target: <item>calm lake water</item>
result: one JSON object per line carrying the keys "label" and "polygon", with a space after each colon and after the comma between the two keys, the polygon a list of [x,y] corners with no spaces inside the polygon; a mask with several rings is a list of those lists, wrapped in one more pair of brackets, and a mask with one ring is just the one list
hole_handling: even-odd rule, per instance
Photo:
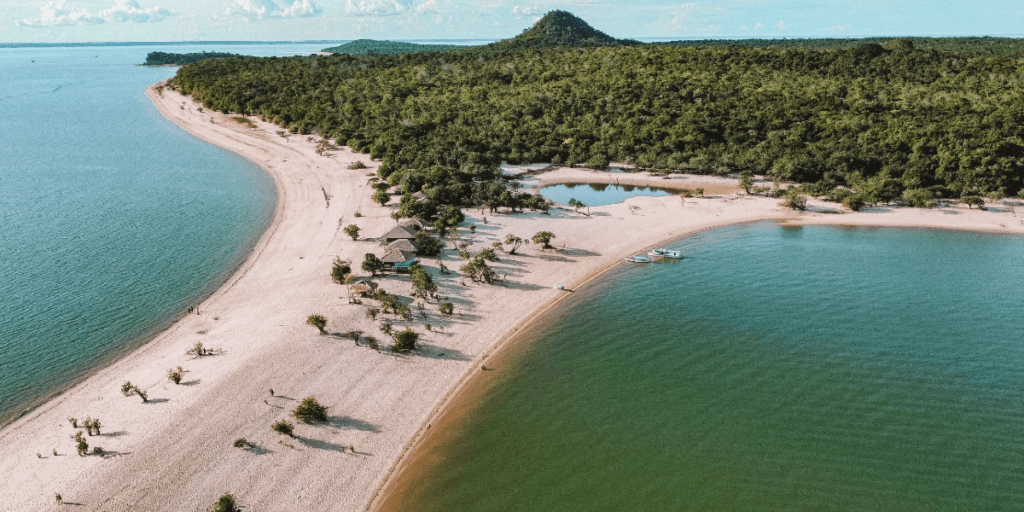
{"label": "calm lake water", "polygon": [[222,51],[252,55],[284,55],[315,52],[323,45],[236,45],[39,48],[30,47],[0,49],[0,224],[0,423],[6,422],[35,402],[136,345],[218,286],[245,257],[270,221],[276,196],[270,178],[247,160],[196,139],[162,118],[144,95],[144,87],[174,75],[176,67],[138,67],[149,51],[187,52]]}
{"label": "calm lake water", "polygon": [[664,188],[641,186],[605,184],[560,184],[541,187],[540,194],[545,198],[560,204],[567,205],[571,199],[575,199],[589,206],[600,206],[620,203],[630,197],[643,196],[665,196],[679,193],[678,191]]}
{"label": "calm lake water", "polygon": [[1024,365],[1020,329],[1024,299],[1024,237],[927,230],[801,227],[761,223],[717,229],[671,244],[688,256],[678,263],[623,266],[571,297],[536,341],[505,359],[444,439],[433,441],[421,452],[430,455],[406,478],[403,510],[432,511],[667,511],[798,511],[1019,510],[1024,500]]}

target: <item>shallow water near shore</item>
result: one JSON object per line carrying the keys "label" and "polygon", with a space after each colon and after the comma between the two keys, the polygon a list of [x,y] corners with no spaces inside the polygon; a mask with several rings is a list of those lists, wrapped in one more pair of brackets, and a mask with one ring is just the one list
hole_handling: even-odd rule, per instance
{"label": "shallow water near shore", "polygon": [[575,294],[542,321],[546,329],[531,344],[495,361],[479,387],[452,405],[456,424],[435,420],[426,443],[413,454],[414,465],[397,481],[395,500],[383,510],[453,511],[528,510],[780,510],[1016,510],[1024,497],[1024,393],[1020,333],[1024,241],[1023,237],[934,230],[783,226],[761,222],[706,231],[669,245],[687,255],[681,263],[621,266]]}
{"label": "shallow water near shore", "polygon": [[0,310],[0,425],[8,422],[39,401],[135,347],[215,289],[244,260],[272,218],[275,195],[271,179],[255,165],[231,153],[196,139],[163,118],[144,94],[145,87],[174,75],[176,67],[138,67],[149,51],[181,52],[222,51],[252,55],[284,55],[316,51],[319,45],[169,45],[163,46],[114,46],[54,48],[29,47],[0,49],[0,131],[5,139],[0,145]]}
{"label": "shallow water near shore", "polygon": [[540,189],[540,194],[547,199],[563,205],[568,205],[571,199],[575,199],[589,206],[601,206],[620,203],[631,197],[642,196],[650,196],[657,197],[676,194],[680,191],[664,188],[643,186],[589,183],[587,184],[560,184],[546,186]]}

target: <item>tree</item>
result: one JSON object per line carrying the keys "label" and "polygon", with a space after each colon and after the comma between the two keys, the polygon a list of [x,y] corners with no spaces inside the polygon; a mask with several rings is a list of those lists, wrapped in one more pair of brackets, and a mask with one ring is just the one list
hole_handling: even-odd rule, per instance
{"label": "tree", "polygon": [[781,204],[786,207],[796,210],[802,211],[806,209],[807,204],[807,200],[806,196],[799,193],[799,189],[795,187],[791,187],[787,189],[786,188],[785,199]]}
{"label": "tree", "polygon": [[903,197],[911,206],[919,208],[934,208],[933,193],[926,189],[919,189],[908,189],[903,192]]}
{"label": "tree", "polygon": [[410,270],[411,281],[414,288],[413,296],[418,296],[424,298],[432,297],[436,294],[438,287],[427,271],[418,265],[414,265]]}
{"label": "tree", "polygon": [[542,231],[535,233],[532,238],[533,243],[537,244],[541,244],[543,249],[547,249],[551,248],[550,241],[556,237],[553,233],[546,231]]}
{"label": "tree", "polygon": [[81,432],[77,432],[74,438],[76,442],[76,449],[79,456],[85,456],[88,452],[88,443],[85,439]]}
{"label": "tree", "polygon": [[440,313],[446,317],[452,316],[454,311],[454,306],[452,302],[445,302],[440,305],[439,308]]}
{"label": "tree", "polygon": [[860,194],[851,194],[842,199],[842,204],[848,208],[853,211],[859,211],[865,206],[865,202],[863,198]]}
{"label": "tree", "polygon": [[511,250],[508,250],[509,254],[515,254],[516,250],[521,247],[524,242],[523,239],[510,233],[511,234],[507,234],[504,240],[504,245],[511,246]]}
{"label": "tree", "polygon": [[292,413],[299,421],[309,424],[327,421],[327,407],[319,403],[313,396],[303,399]]}
{"label": "tree", "polygon": [[697,187],[695,190],[697,194],[698,195],[702,197],[704,196],[705,189],[701,187]]}
{"label": "tree", "polygon": [[323,316],[319,314],[312,314],[307,318],[306,323],[317,328],[318,328],[320,335],[325,335],[326,333],[325,328],[327,324],[327,319]]}
{"label": "tree", "polygon": [[435,256],[439,254],[445,245],[439,240],[432,236],[424,230],[419,230],[415,236],[415,242],[418,246],[417,254],[420,254],[426,256]]}
{"label": "tree", "polygon": [[370,253],[366,253],[363,260],[361,267],[363,271],[370,272],[372,276],[376,276],[378,273],[382,273],[384,269],[384,263],[374,254]]}
{"label": "tree", "polygon": [[384,206],[389,202],[391,197],[386,189],[377,189],[372,198],[376,202],[382,206]]}
{"label": "tree", "polygon": [[448,206],[434,223],[435,228],[442,237],[446,233],[448,229],[455,227],[463,223],[465,219],[465,215],[462,213],[461,209],[456,206]]}
{"label": "tree", "polygon": [[121,390],[122,394],[127,397],[134,395],[136,395],[140,397],[144,403],[148,402],[148,397],[146,393],[136,386],[129,381],[125,381],[122,385]]}
{"label": "tree", "polygon": [[359,236],[360,230],[358,226],[354,224],[350,224],[344,228],[344,232],[351,237],[353,241],[357,241]]}
{"label": "tree", "polygon": [[240,512],[241,508],[236,504],[236,500],[232,494],[224,494],[219,498],[217,502],[211,510],[211,512]]}
{"label": "tree", "polygon": [[739,186],[744,189],[747,194],[750,194],[753,186],[753,173],[749,171],[745,171],[740,173]]}
{"label": "tree", "polygon": [[496,262],[500,260],[493,249],[484,249],[477,253],[476,257],[480,258],[487,261]]}
{"label": "tree", "polygon": [[337,284],[344,284],[347,276],[351,273],[351,266],[350,262],[336,257],[335,261],[333,262],[331,274],[332,281]]}
{"label": "tree", "polygon": [[294,438],[294,425],[284,420],[280,420],[272,425],[271,429],[280,434],[289,436]]}
{"label": "tree", "polygon": [[173,381],[176,385],[180,383],[183,377],[184,369],[179,365],[176,369],[172,369],[168,370],[168,376],[169,380]]}
{"label": "tree", "polygon": [[496,279],[497,275],[495,271],[488,266],[485,259],[477,255],[468,263],[460,268],[461,271],[475,282],[491,284]]}
{"label": "tree", "polygon": [[985,202],[982,197],[975,195],[970,195],[961,197],[961,201],[969,206],[969,210],[973,208],[973,206],[978,206],[983,209]]}
{"label": "tree", "polygon": [[405,330],[395,333],[393,350],[397,352],[407,352],[415,349],[419,334],[407,328]]}

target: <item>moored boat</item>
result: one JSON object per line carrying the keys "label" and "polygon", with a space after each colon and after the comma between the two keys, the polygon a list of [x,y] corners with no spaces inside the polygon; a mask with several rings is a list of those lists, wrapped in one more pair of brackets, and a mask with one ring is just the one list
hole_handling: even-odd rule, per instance
{"label": "moored boat", "polygon": [[651,262],[651,258],[644,256],[632,256],[625,258],[625,261],[637,263],[647,263]]}
{"label": "moored boat", "polygon": [[649,256],[663,258],[682,259],[683,257],[680,251],[675,250],[671,250],[664,248],[658,248],[651,250],[648,254]]}

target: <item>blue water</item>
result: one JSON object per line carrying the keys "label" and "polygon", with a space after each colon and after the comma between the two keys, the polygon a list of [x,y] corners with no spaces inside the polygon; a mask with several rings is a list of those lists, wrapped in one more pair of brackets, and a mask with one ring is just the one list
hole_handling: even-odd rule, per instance
{"label": "blue water", "polygon": [[683,251],[687,259],[666,264],[625,265],[571,296],[568,304],[547,316],[548,327],[527,349],[492,366],[475,402],[459,402],[457,423],[435,422],[432,432],[444,433],[421,448],[418,466],[400,480],[396,502],[384,510],[450,511],[559,510],[616,511],[816,511],[1019,510],[1024,502],[1024,376],[1020,329],[1024,299],[1024,237],[927,230],[803,227],[763,223],[715,229],[668,246]]}
{"label": "blue water", "polygon": [[568,205],[571,198],[581,202],[588,206],[600,206],[620,203],[631,197],[642,196],[652,196],[657,197],[680,193],[670,189],[654,187],[627,185],[599,184],[557,184],[543,187],[539,193],[544,197],[559,204]]}
{"label": "blue water", "polygon": [[8,421],[27,407],[136,345],[221,283],[244,259],[271,219],[275,197],[271,179],[249,161],[196,139],[162,118],[144,95],[144,87],[173,75],[177,68],[137,66],[149,51],[189,52],[222,51],[254,55],[284,55],[317,51],[321,45],[183,46],[26,48],[0,49],[0,297],[0,423]]}

